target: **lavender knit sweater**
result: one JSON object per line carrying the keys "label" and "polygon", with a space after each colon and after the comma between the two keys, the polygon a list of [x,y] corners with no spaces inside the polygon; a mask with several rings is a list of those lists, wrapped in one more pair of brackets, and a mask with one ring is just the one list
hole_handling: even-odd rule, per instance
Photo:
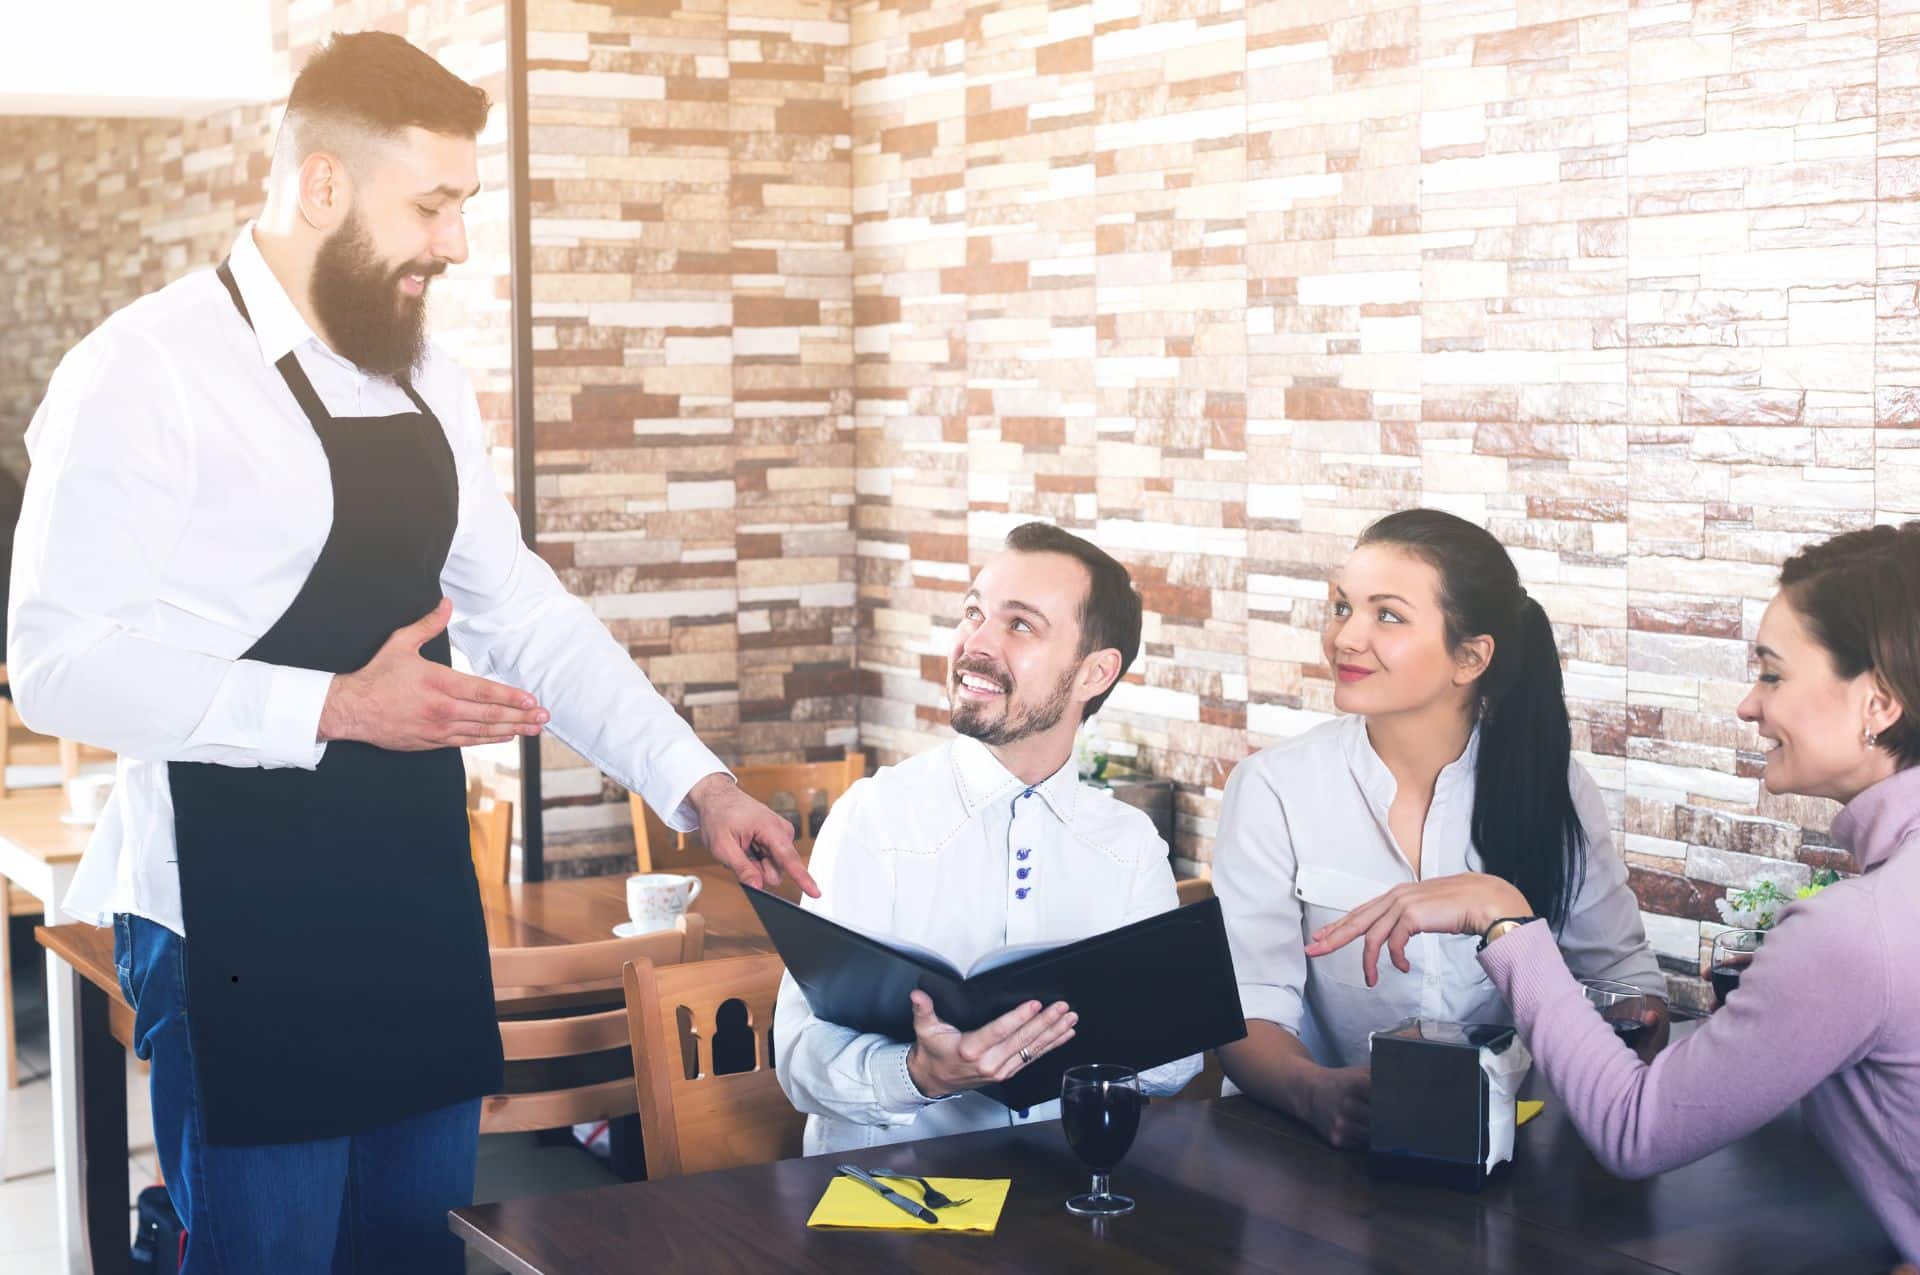
{"label": "lavender knit sweater", "polygon": [[1599,1162],[1619,1176],[1644,1177],[1690,1162],[1748,1134],[1802,1099],[1808,1126],[1867,1202],[1907,1261],[1920,1261],[1920,766],[1900,772],[1854,798],[1832,825],[1835,842],[1849,849],[1863,874],[1786,908],[1723,1010],[1647,1066],[1591,1010],[1544,924],[1521,926],[1485,949],[1480,963],[1508,1002],[1522,1037]]}

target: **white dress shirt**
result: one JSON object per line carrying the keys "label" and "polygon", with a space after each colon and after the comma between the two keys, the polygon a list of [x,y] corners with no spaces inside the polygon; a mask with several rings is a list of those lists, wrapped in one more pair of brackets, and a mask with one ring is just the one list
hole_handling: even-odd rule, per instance
{"label": "white dress shirt", "polygon": [[[290,349],[332,415],[379,416],[416,410],[396,383],[367,375],[318,340],[263,259],[248,224],[233,243],[230,268],[254,322],[251,331],[213,271],[196,272],[119,310],[61,360],[27,434],[31,470],[15,543],[9,623],[9,674],[18,709],[34,730],[115,750],[118,780],[64,904],[75,917],[106,925],[114,912],[134,913],[183,934],[167,762],[203,762],[242,767],[317,767],[326,747],[315,738],[331,674],[239,658],[277,621],[304,583],[331,528],[333,483],[319,439],[274,365]],[[522,542],[517,518],[492,475],[475,393],[456,361],[434,347],[414,383],[446,432],[459,475],[458,525],[441,581],[455,608],[450,637],[477,674],[530,691],[550,713],[553,734],[684,828],[684,797],[699,778],[723,769],[595,617]]]}
{"label": "white dress shirt", "polygon": [[[835,804],[819,834],[809,867],[823,893],[802,905],[858,930],[906,939],[937,952],[961,971],[1000,946],[1077,941],[1177,907],[1178,902],[1166,846],[1144,813],[1078,781],[1072,761],[1032,788],[1004,768],[985,745],[964,736],[856,783]],[[1017,1112],[973,1091],[930,1101],[917,1090],[906,1069],[907,1044],[817,1019],[790,974],[782,982],[773,1024],[777,1078],[796,1107],[808,1114],[804,1151],[813,1154],[1058,1118],[1058,1100]],[[1201,1068],[1196,1055],[1141,1073],[1142,1089],[1157,1096],[1178,1092]]]}
{"label": "white dress shirt", "polygon": [[[1414,1016],[1467,1023],[1511,1023],[1510,1011],[1477,962],[1478,937],[1427,933],[1415,936],[1406,949],[1411,972],[1402,974],[1382,950],[1376,987],[1365,987],[1361,941],[1312,960],[1303,951],[1311,933],[1399,883],[1417,879],[1388,826],[1397,782],[1371,746],[1363,716],[1344,716],[1247,758],[1235,769],[1226,787],[1214,853],[1213,880],[1227,923],[1245,1016],[1270,1021],[1300,1037],[1323,1066],[1362,1066],[1369,1058],[1369,1033]],[[1624,863],[1612,844],[1603,796],[1584,768],[1572,762],[1568,779],[1586,842],[1586,875],[1557,941],[1571,970],[1579,977],[1618,979],[1665,998],[1666,982],[1647,943]],[[1483,862],[1470,840],[1479,734],[1477,728],[1462,755],[1440,772],[1422,834],[1420,880],[1480,870]]]}

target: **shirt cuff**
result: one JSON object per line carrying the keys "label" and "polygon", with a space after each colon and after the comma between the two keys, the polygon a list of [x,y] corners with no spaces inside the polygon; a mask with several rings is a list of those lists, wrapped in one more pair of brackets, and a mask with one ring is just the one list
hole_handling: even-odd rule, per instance
{"label": "shirt cuff", "polygon": [[259,751],[265,766],[316,769],[325,753],[326,743],[318,739],[320,718],[334,675],[324,671],[244,661],[267,671],[268,679]]}
{"label": "shirt cuff", "polygon": [[689,799],[690,790],[708,776],[717,773],[733,778],[733,773],[707,748],[695,739],[676,746],[670,754],[656,783],[647,785],[667,796],[655,809],[670,830],[683,833],[699,829],[698,811]]}
{"label": "shirt cuff", "polygon": [[911,1045],[895,1043],[876,1049],[871,1057],[872,1079],[882,1108],[911,1118],[927,1106],[959,1096],[953,1093],[932,1099],[920,1091],[911,1076],[906,1063]]}
{"label": "shirt cuff", "polygon": [[1240,984],[1238,990],[1244,1019],[1268,1021],[1298,1037],[1301,1031],[1302,1005],[1298,995],[1265,984],[1257,985]]}

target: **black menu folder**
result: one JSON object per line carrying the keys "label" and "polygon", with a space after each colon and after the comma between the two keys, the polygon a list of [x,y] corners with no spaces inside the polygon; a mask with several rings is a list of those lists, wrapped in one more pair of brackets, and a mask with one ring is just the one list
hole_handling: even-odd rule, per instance
{"label": "black menu folder", "polygon": [[1142,1070],[1244,1038],[1245,1024],[1219,903],[1215,898],[1174,909],[1090,938],[1055,946],[1031,945],[989,953],[963,974],[937,954],[903,941],[866,935],[758,889],[746,888],[746,895],[816,1016],[839,1025],[912,1041],[911,989],[928,993],[940,1018],[964,1031],[975,1029],[1027,1001],[1064,1001],[1080,1016],[1073,1039],[1027,1066],[1005,1082],[979,1091],[1013,1109],[1024,1109],[1059,1097],[1062,1072],[1071,1065],[1093,1062],[1116,1063]]}

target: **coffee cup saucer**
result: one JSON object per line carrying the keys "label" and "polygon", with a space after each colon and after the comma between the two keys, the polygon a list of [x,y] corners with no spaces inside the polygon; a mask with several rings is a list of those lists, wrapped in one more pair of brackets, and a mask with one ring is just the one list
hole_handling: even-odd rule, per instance
{"label": "coffee cup saucer", "polygon": [[58,817],[61,823],[73,826],[92,826],[98,823],[98,817],[85,817],[70,811],[62,811]]}
{"label": "coffee cup saucer", "polygon": [[657,933],[673,928],[673,922],[662,925],[646,928],[640,927],[638,923],[629,920],[615,924],[611,929],[615,937],[624,938],[637,937],[644,934]]}

